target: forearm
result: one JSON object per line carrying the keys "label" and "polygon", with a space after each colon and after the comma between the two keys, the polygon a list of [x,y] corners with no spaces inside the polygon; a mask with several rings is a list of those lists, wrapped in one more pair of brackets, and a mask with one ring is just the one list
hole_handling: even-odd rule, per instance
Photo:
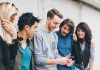
{"label": "forearm", "polygon": [[89,64],[89,70],[94,70],[94,64],[95,63],[91,62]]}
{"label": "forearm", "polygon": [[56,64],[60,64],[59,60],[60,62],[60,59],[48,59],[47,64],[50,65]]}
{"label": "forearm", "polygon": [[67,62],[68,61],[70,60],[65,57],[58,58],[56,59],[57,58],[52,59],[46,58],[40,55],[41,56],[37,56],[36,61],[37,64],[40,65],[49,65],[58,64],[65,65]]}
{"label": "forearm", "polygon": [[59,64],[59,62],[58,64],[59,59],[50,59],[42,57],[41,58],[39,57],[37,58],[36,59],[36,63],[39,65],[48,65]]}

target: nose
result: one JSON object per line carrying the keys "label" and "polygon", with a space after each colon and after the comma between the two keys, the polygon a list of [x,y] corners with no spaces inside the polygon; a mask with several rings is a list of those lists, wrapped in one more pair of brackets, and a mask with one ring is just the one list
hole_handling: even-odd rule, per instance
{"label": "nose", "polygon": [[78,30],[80,31],[77,33],[82,34],[82,30]]}
{"label": "nose", "polygon": [[68,34],[70,32],[67,30],[68,29],[64,30],[64,33]]}

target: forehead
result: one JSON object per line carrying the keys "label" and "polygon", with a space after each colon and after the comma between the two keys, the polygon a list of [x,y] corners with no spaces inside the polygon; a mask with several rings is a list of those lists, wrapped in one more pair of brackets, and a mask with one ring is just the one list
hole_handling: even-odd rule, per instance
{"label": "forehead", "polygon": [[76,30],[79,31],[85,32],[85,29],[79,28]]}
{"label": "forehead", "polygon": [[83,28],[79,28],[78,26],[78,30],[85,30]]}
{"label": "forehead", "polygon": [[68,28],[70,27],[66,24],[65,24],[61,27],[65,27]]}
{"label": "forehead", "polygon": [[55,14],[53,20],[56,22],[60,23],[61,22],[61,18],[56,15]]}

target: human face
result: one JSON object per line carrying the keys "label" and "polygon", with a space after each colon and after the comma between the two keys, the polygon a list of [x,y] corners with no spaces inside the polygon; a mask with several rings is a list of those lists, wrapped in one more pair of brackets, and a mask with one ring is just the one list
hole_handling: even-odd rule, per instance
{"label": "human face", "polygon": [[70,31],[70,28],[66,25],[68,24],[64,24],[61,28],[61,32],[62,36],[66,36]]}
{"label": "human face", "polygon": [[56,15],[55,14],[54,18],[48,18],[48,30],[51,31],[52,31],[59,26],[60,21],[61,23],[61,18],[60,18]]}
{"label": "human face", "polygon": [[27,37],[30,38],[34,36],[37,30],[37,27],[38,25],[36,21],[35,24],[34,24],[30,27],[27,29]]}
{"label": "human face", "polygon": [[85,37],[85,31],[81,29],[78,28],[77,33],[78,37],[82,39],[86,38]]}
{"label": "human face", "polygon": [[15,26],[16,29],[18,21],[18,18],[17,14],[13,14],[10,18],[10,22],[14,24],[13,25]]}

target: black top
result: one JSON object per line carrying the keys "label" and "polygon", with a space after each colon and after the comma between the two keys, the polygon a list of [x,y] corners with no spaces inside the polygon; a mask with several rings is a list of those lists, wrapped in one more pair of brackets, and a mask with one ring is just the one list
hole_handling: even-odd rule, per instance
{"label": "black top", "polygon": [[8,45],[0,36],[0,70],[9,70],[10,60],[10,54],[9,50]]}
{"label": "black top", "polygon": [[11,70],[10,67],[11,67],[10,64],[10,60],[13,59],[15,58],[13,57],[17,54],[12,52],[16,51],[17,47],[15,47],[19,44],[18,43],[15,39],[12,44],[7,44],[6,41],[4,41],[1,37],[0,35],[0,70]]}
{"label": "black top", "polygon": [[85,68],[86,68],[89,62],[90,54],[90,45],[91,43],[90,42],[86,42],[85,47],[83,53],[80,46],[80,41],[79,40],[76,42],[74,42],[74,46],[72,50],[72,56],[76,57],[75,58],[74,61],[75,59],[75,65],[76,63],[77,67],[82,68],[80,67]]}

